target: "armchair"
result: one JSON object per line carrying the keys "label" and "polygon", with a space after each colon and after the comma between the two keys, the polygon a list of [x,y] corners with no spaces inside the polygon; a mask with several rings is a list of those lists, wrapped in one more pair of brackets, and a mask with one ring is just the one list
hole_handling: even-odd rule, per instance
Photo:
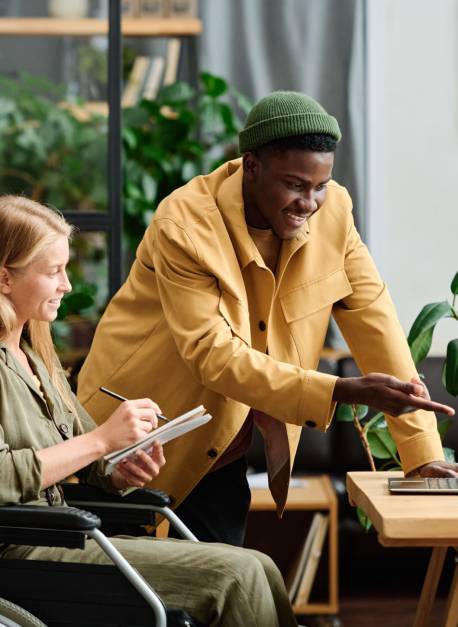
{"label": "armchair", "polygon": [[[115,548],[101,529],[115,527],[127,521],[131,525],[154,524],[156,511],[168,518],[183,536],[191,540],[197,540],[169,508],[169,498],[163,492],[152,490],[137,490],[124,497],[108,494],[99,489],[77,484],[65,484],[64,489],[65,498],[70,507],[6,506],[0,507],[0,543],[36,546],[63,546],[71,548],[83,548],[87,537],[94,539],[113,562],[114,566],[29,560],[0,559],[0,596],[22,607],[38,617],[49,627],[94,627],[127,625],[131,626],[182,627],[198,626],[197,622],[180,609],[167,608],[157,594]],[[76,509],[77,504],[91,510]]]}

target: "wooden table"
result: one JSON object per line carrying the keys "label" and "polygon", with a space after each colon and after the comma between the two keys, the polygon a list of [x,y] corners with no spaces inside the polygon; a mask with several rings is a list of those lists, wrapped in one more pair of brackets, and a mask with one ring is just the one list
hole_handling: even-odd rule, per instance
{"label": "wooden table", "polygon": [[[347,489],[350,501],[354,505],[360,507],[371,520],[377,532],[381,545],[389,547],[432,547],[432,553],[422,590],[413,627],[426,627],[437,590],[438,583],[447,551],[449,547],[458,547],[458,495],[393,495],[388,492],[388,477],[403,477],[401,472],[350,472],[347,476]],[[458,565],[457,563],[450,590],[444,627],[458,627]]]}
{"label": "wooden table", "polygon": [[[328,601],[323,603],[308,603],[304,605],[293,605],[293,609],[296,615],[313,614],[335,614],[339,611],[338,592],[338,522],[337,499],[330,480],[327,475],[303,477],[304,486],[290,487],[285,511],[322,511],[329,514],[329,531],[327,536],[328,546]],[[263,511],[270,511],[275,512],[276,507],[269,489],[265,488],[252,488],[252,498],[250,512]]]}

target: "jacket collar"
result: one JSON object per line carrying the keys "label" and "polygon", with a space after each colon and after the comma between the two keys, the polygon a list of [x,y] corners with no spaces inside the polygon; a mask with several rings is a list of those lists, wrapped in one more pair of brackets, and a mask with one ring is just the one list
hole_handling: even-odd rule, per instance
{"label": "jacket collar", "polygon": [[48,372],[44,364],[41,360],[34,352],[26,340],[22,338],[20,344],[21,348],[26,354],[28,359],[35,374],[39,379],[42,387],[42,391],[46,400],[46,403],[39,392],[35,382],[27,371],[23,368],[19,362],[8,349],[5,343],[0,341],[0,355],[6,366],[11,370],[19,377],[23,380],[33,394],[43,403],[52,410],[54,404],[53,401],[52,386]]}
{"label": "jacket collar", "polygon": [[[227,163],[227,177],[219,188],[216,197],[216,202],[221,213],[242,269],[254,260],[259,265],[265,265],[257,248],[248,231],[245,216],[242,187],[243,181],[243,175],[242,158]],[[293,254],[307,242],[310,236],[308,224],[305,225],[292,240],[283,240],[282,245],[279,266],[277,273],[280,280],[287,265]]]}

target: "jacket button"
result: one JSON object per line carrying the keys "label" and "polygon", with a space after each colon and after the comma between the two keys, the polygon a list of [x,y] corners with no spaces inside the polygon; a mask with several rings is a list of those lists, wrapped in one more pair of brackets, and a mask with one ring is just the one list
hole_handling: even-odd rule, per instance
{"label": "jacket button", "polygon": [[60,424],[58,428],[61,433],[66,434],[69,432],[69,428],[68,425],[63,423],[64,424]]}
{"label": "jacket button", "polygon": [[209,450],[208,451],[207,453],[208,457],[213,458],[217,457],[218,453],[217,449],[213,448]]}
{"label": "jacket button", "polygon": [[311,428],[315,428],[316,426],[316,422],[312,420],[308,420],[305,422],[306,426],[307,426]]}
{"label": "jacket button", "polygon": [[266,325],[264,321],[262,320],[260,321],[259,322],[258,326],[260,330],[261,331],[265,331],[266,329]]}

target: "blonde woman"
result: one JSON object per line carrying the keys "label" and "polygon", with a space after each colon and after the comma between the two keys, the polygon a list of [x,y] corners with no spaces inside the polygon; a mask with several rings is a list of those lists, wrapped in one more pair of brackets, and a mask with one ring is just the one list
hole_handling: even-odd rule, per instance
{"label": "blonde woman", "polygon": [[[75,473],[81,480],[111,490],[143,486],[157,476],[165,461],[161,445],[155,445],[150,454],[140,451],[135,459],[118,465],[110,477],[104,475],[101,459],[105,454],[135,442],[156,427],[159,408],[150,398],[123,402],[105,423],[97,427],[70,390],[52,345],[50,323],[55,319],[62,298],[71,288],[66,272],[72,228],[61,215],[33,201],[21,197],[3,196],[0,200],[0,477],[0,504],[13,503],[48,505],[65,505],[58,483]],[[124,537],[113,539],[114,544],[154,587],[167,604],[183,608],[205,625],[262,627],[287,627],[296,625],[280,574],[269,558],[259,553],[223,545]],[[77,549],[0,545],[0,558],[49,559],[71,562],[110,562],[93,540],[88,540],[85,550]]]}

